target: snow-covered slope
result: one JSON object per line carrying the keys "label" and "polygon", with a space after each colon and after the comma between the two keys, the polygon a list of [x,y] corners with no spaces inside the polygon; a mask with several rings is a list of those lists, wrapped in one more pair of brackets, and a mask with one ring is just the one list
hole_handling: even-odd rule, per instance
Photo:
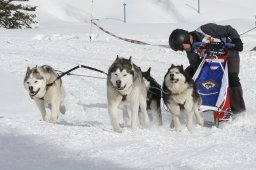
{"label": "snow-covered slope", "polygon": [[[123,20],[124,14],[124,9],[123,4],[126,3],[126,19],[128,23],[175,23],[184,22],[188,23],[201,21],[206,22],[211,22],[238,18],[254,20],[255,15],[255,9],[252,7],[256,4],[254,0],[248,0],[244,1],[240,0],[232,1],[234,0],[208,0],[200,1],[200,14],[197,13],[198,7],[198,0],[125,0],[119,1],[121,0],[76,0],[75,2],[67,0],[38,0],[32,2],[38,5],[39,12],[48,13],[64,21],[83,22],[90,22],[91,17],[99,19],[106,19]],[[41,17],[45,19],[45,16]]]}
{"label": "snow-covered slope", "polygon": [[[90,19],[91,1],[78,0],[74,3],[67,0],[40,0],[36,2],[39,6],[39,27],[35,29],[17,30],[0,30],[0,75],[1,79],[0,88],[0,170],[10,170],[47,169],[51,170],[88,169],[150,169],[154,170],[207,169],[256,169],[256,135],[255,114],[256,89],[255,85],[256,81],[255,72],[256,53],[249,50],[256,45],[256,31],[249,32],[241,37],[244,43],[244,50],[241,54],[241,71],[240,76],[244,91],[244,95],[247,108],[246,113],[238,117],[234,121],[223,124],[220,129],[207,125],[203,127],[195,125],[190,133],[184,126],[182,132],[175,132],[169,128],[170,120],[170,114],[163,109],[164,126],[159,128],[154,121],[150,128],[133,131],[129,128],[125,128],[122,134],[113,132],[108,116],[105,75],[84,69],[77,70],[72,73],[104,78],[95,79],[90,77],[70,76],[63,77],[63,84],[67,93],[65,102],[67,109],[67,114],[59,117],[58,123],[54,125],[40,121],[41,116],[36,106],[23,87],[23,79],[27,66],[48,64],[59,70],[65,71],[79,64],[83,64],[106,71],[116,57],[117,54],[124,57],[132,56],[134,63],[138,65],[145,71],[150,66],[153,75],[161,85],[164,75],[171,64],[182,64],[187,67],[188,62],[184,53],[175,52],[168,48],[163,48],[156,46],[141,46],[122,41],[108,35],[93,26],[92,31],[92,41],[89,40],[90,30]],[[202,1],[202,11],[205,15],[199,15],[188,7],[186,3],[196,6],[196,1],[186,0],[172,1],[142,0],[138,2],[134,0],[125,1],[107,0],[102,5],[99,0],[94,0],[94,18],[122,18],[122,4],[127,2],[127,11],[130,7],[134,11],[127,14],[128,20],[126,24],[113,20],[100,20],[96,22],[106,29],[118,35],[147,42],[154,45],[167,45],[170,32],[176,28],[196,29],[202,23],[215,21],[221,24],[231,24],[241,33],[253,27],[254,21],[252,7],[256,5],[254,1],[209,0]],[[220,12],[230,5],[226,16]],[[204,114],[204,118],[211,119],[210,115]],[[214,14],[208,13],[211,8]],[[117,12],[120,6],[120,13]],[[242,13],[237,13],[238,9]]]}

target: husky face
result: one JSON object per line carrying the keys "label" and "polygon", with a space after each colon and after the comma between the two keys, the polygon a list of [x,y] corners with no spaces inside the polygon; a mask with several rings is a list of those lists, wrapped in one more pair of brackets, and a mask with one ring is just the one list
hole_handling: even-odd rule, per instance
{"label": "husky face", "polygon": [[178,93],[187,88],[188,84],[186,83],[187,77],[187,75],[184,70],[182,65],[180,66],[178,66],[172,65],[169,69],[166,75],[164,80],[166,85],[169,90],[175,93]]}
{"label": "husky face", "polygon": [[128,74],[127,70],[121,70],[118,68],[115,72],[111,73],[111,79],[110,79],[113,85],[116,89],[120,91],[124,91],[126,90],[132,85],[133,81],[133,77],[129,72]]}
{"label": "husky face", "polygon": [[149,68],[146,72],[142,72],[143,79],[145,83],[147,89],[148,88],[150,87],[150,83],[152,78],[150,73],[151,69],[151,67],[149,67]]}
{"label": "husky face", "polygon": [[26,75],[24,79],[24,85],[26,90],[28,91],[31,98],[35,97],[39,98],[43,97],[46,91],[46,83],[45,79],[43,75],[40,71],[40,69],[36,67],[31,69],[28,66],[27,70]]}
{"label": "husky face", "polygon": [[129,89],[133,83],[134,79],[134,72],[133,63],[131,62],[131,58],[127,60],[127,59],[117,57],[115,61],[111,67],[109,71],[110,79],[110,81],[115,88],[119,91],[125,91]]}

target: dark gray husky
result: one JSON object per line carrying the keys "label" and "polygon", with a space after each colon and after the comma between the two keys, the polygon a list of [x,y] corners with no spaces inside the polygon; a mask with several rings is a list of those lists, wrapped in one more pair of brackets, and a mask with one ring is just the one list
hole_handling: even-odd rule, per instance
{"label": "dark gray husky", "polygon": [[151,68],[150,66],[149,68],[146,72],[142,72],[143,79],[146,85],[147,91],[147,110],[149,115],[152,120],[153,116],[153,113],[155,113],[157,117],[158,125],[162,126],[162,122],[161,105],[161,87],[157,82],[150,74]]}

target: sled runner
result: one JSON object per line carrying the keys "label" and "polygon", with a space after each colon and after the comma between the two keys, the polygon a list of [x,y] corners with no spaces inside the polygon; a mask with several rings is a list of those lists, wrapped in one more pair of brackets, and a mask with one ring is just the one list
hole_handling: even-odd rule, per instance
{"label": "sled runner", "polygon": [[199,93],[202,99],[202,105],[200,108],[200,112],[213,111],[213,116],[215,125],[219,128],[219,122],[222,121],[229,120],[231,115],[230,100],[229,92],[228,69],[227,61],[228,53],[229,48],[234,47],[234,44],[221,42],[212,42],[208,43],[202,42],[197,42],[193,44],[193,48],[197,50],[195,51],[202,57],[202,61],[193,77],[193,81],[194,80]]}

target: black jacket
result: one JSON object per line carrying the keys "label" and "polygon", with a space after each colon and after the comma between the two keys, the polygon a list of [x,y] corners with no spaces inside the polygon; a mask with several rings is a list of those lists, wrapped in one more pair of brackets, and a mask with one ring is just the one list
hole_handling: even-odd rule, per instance
{"label": "black jacket", "polygon": [[[229,25],[224,26],[222,25],[218,25],[213,23],[209,23],[204,25],[203,25],[199,28],[201,29],[203,33],[199,32],[201,31],[194,30],[196,31],[190,32],[190,33],[193,37],[194,42],[201,42],[205,36],[204,33],[214,38],[228,38],[232,40],[240,37],[238,33],[234,28]],[[187,57],[189,61],[190,66],[186,69],[189,72],[191,76],[193,76],[197,68],[201,62],[201,60],[198,54],[193,52],[187,52]],[[238,56],[238,53],[237,54]]]}

